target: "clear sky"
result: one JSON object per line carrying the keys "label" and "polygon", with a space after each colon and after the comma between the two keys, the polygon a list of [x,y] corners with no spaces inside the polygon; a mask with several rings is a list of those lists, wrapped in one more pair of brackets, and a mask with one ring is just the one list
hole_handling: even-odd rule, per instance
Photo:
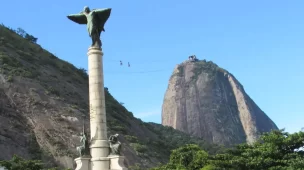
{"label": "clear sky", "polygon": [[[252,1],[238,0],[214,0],[210,1],[198,0],[181,1],[165,0],[148,1],[144,0],[90,0],[86,1],[56,0],[49,1],[45,0],[11,0],[1,2],[0,21],[6,25],[15,28],[20,27],[29,33],[37,37],[40,45],[62,59],[70,62],[77,67],[87,68],[87,50],[91,42],[85,25],[78,25],[67,19],[65,15],[81,12],[86,5],[92,8],[112,8],[112,13],[105,27],[106,32],[102,34],[104,57],[105,85],[118,101],[125,103],[126,108],[145,121],[161,123],[161,107],[170,76],[176,64],[186,60],[188,56],[194,54],[200,59],[205,59],[213,61],[233,74],[243,85],[245,90],[258,105],[279,127],[291,132],[299,131],[304,125],[304,68],[304,0],[298,0],[289,1],[283,0],[256,0]],[[131,65],[130,69],[126,66],[128,61]],[[118,65],[122,59],[124,66]]]}

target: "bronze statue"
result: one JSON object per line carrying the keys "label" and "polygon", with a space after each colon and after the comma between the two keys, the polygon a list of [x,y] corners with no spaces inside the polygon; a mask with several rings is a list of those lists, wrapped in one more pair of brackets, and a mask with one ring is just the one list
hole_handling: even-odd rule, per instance
{"label": "bronze statue", "polygon": [[87,136],[84,129],[85,129],[84,124],[83,126],[83,132],[82,130],[80,141],[81,145],[76,148],[80,156],[80,157],[85,156],[86,156],[90,155],[89,150],[89,145],[88,141]]}
{"label": "bronze statue", "polygon": [[83,11],[78,14],[72,14],[67,16],[69,19],[79,24],[87,24],[87,28],[90,38],[91,36],[92,42],[92,46],[101,48],[102,44],[100,37],[101,32],[104,31],[104,26],[109,17],[111,12],[111,8],[100,9],[96,9],[90,10],[89,7],[85,6]]}
{"label": "bronze statue", "polygon": [[115,135],[111,135],[109,138],[110,146],[110,155],[120,155],[121,145],[121,144],[118,140],[118,136],[120,135],[116,134]]}

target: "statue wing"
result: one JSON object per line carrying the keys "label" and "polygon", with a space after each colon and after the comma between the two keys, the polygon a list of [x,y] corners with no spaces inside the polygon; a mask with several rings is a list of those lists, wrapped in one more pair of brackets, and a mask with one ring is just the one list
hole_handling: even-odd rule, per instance
{"label": "statue wing", "polygon": [[96,15],[97,16],[98,16],[99,25],[103,28],[104,25],[108,19],[111,13],[111,8],[105,8],[103,9],[95,9],[91,10],[94,11]]}
{"label": "statue wing", "polygon": [[82,13],[78,13],[80,14],[72,14],[67,16],[69,19],[79,24],[87,24],[87,20],[86,16]]}

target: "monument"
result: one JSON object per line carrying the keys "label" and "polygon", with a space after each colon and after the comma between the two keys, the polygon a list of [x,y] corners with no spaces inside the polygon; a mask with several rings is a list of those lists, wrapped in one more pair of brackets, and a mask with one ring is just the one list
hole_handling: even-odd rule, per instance
{"label": "monument", "polygon": [[[86,24],[88,33],[92,40],[92,44],[89,48],[87,53],[88,57],[89,88],[90,119],[90,142],[89,140],[90,155],[82,155],[82,153],[85,153],[85,149],[78,148],[80,154],[79,158],[75,159],[77,165],[76,170],[127,170],[123,164],[124,157],[119,155],[119,152],[110,155],[110,145],[115,148],[120,151],[120,143],[116,143],[118,135],[116,135],[115,144],[110,142],[113,142],[112,138],[108,140],[107,135],[106,115],[105,100],[104,88],[103,65],[103,53],[101,48],[102,44],[100,37],[101,32],[104,31],[104,26],[109,17],[111,12],[111,8],[99,9],[95,9],[91,10],[86,6],[83,11],[78,14],[73,14],[66,16],[71,20],[79,24]],[[83,140],[86,137],[83,132],[82,136]],[[116,148],[118,145],[119,144],[119,148]],[[111,151],[113,150],[111,147]]]}

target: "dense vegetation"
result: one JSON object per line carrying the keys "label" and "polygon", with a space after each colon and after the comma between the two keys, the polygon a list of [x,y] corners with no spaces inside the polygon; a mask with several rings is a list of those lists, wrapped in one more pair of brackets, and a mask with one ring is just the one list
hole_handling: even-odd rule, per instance
{"label": "dense vegetation", "polygon": [[[172,150],[169,163],[152,169],[150,170],[304,170],[304,132],[302,131],[296,133],[290,134],[281,130],[275,130],[261,136],[260,140],[251,145],[245,144],[241,144],[231,149],[227,149],[222,153],[212,155],[205,151],[199,146],[195,144],[191,144],[185,145],[177,149]],[[43,170],[43,165],[40,161],[34,160],[25,160],[19,157],[15,156],[10,161],[0,161],[0,165],[7,168],[7,170],[18,170],[22,169],[29,170]],[[140,167],[134,167],[130,169],[142,170]],[[46,169],[49,170],[57,170],[57,168]]]}
{"label": "dense vegetation", "polygon": [[[0,167],[3,167],[7,169],[5,170],[61,170],[63,169],[55,168],[44,169],[43,163],[41,161],[37,160],[26,160],[16,155],[14,155],[11,160],[4,161],[0,161]],[[67,170],[72,170],[70,169],[64,169]]]}
{"label": "dense vegetation", "polygon": [[251,145],[245,144],[241,144],[232,149],[227,149],[224,153],[220,153],[215,155],[209,155],[197,145],[187,145],[172,151],[169,163],[153,169],[154,170],[226,170],[304,170],[304,132],[302,131],[296,133],[290,134],[281,130],[275,130],[261,136],[260,140]]}

